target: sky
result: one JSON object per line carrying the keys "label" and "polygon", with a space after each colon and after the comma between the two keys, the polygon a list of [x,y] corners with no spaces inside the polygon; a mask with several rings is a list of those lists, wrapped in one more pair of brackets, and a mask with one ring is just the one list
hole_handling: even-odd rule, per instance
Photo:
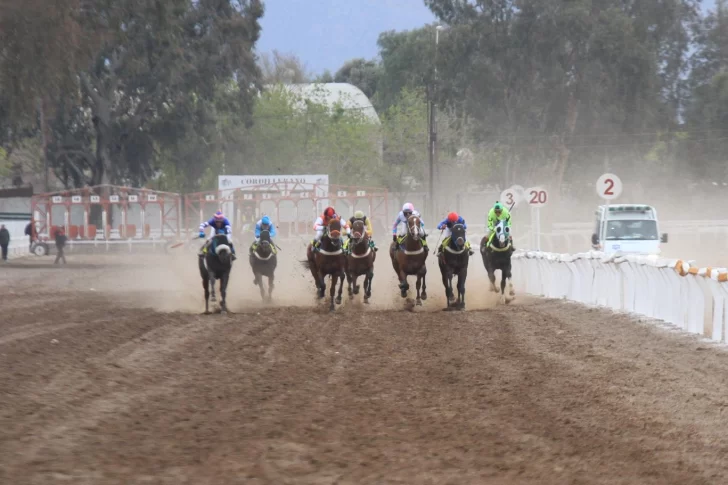
{"label": "sky", "polygon": [[[265,15],[261,22],[263,30],[258,45],[258,53],[269,52],[276,48],[279,52],[296,54],[313,74],[319,74],[327,69],[334,73],[348,60],[359,57],[368,59],[376,57],[378,53],[376,41],[381,32],[389,30],[409,30],[435,21],[435,17],[424,4],[424,0],[265,0]],[[714,8],[715,0],[702,0],[703,11]]]}
{"label": "sky", "polygon": [[326,68],[333,73],[348,60],[358,57],[369,59],[378,56],[377,39],[380,33],[389,30],[409,30],[435,21],[434,17],[422,0],[265,0],[265,15],[261,21],[262,34],[257,47],[258,53],[269,52],[275,49],[284,53],[292,53],[298,56],[313,74],[321,74]]}

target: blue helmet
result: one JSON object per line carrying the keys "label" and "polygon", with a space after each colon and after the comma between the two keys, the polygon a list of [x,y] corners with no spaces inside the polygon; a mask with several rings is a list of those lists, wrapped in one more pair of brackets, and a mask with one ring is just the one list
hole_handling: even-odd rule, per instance
{"label": "blue helmet", "polygon": [[261,222],[262,224],[269,225],[271,224],[270,218],[266,215],[262,217]]}

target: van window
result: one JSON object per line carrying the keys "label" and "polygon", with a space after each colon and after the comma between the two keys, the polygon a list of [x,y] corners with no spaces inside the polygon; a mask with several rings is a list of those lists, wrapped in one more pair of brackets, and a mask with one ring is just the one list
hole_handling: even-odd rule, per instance
{"label": "van window", "polygon": [[652,220],[611,220],[606,223],[608,224],[606,236],[607,240],[659,240],[656,221]]}

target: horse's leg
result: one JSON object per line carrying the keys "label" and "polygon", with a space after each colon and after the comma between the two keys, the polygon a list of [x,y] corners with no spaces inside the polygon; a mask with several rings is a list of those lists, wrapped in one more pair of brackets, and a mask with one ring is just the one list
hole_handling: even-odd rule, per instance
{"label": "horse's leg", "polygon": [[402,298],[406,298],[408,290],[409,290],[409,286],[407,282],[407,276],[405,272],[401,269],[400,268],[399,274],[399,278],[400,282],[399,287],[401,292],[401,296]]}
{"label": "horse's leg", "polygon": [[447,266],[443,263],[441,263],[440,266],[442,281],[446,294],[446,298],[447,306],[450,307],[450,297],[451,299],[450,290],[448,283],[448,273]]}
{"label": "horse's leg", "polygon": [[422,291],[421,298],[424,302],[428,297],[426,289],[426,279],[427,269],[424,263],[423,262],[423,266],[421,270],[422,278]]}
{"label": "horse's leg", "polygon": [[422,276],[418,271],[417,275],[416,286],[416,305],[420,306],[422,305],[421,292],[422,280]]}
{"label": "horse's leg", "polygon": [[364,298],[365,303],[368,303],[368,299],[372,296],[372,282],[374,273],[373,270],[373,265],[368,268],[365,280],[364,287],[365,291]]}
{"label": "horse's leg", "polygon": [[351,270],[347,270],[346,272],[347,288],[348,295],[350,299],[353,299],[353,296],[352,281],[356,282],[355,281],[355,277],[351,275],[353,274]]}
{"label": "horse's leg", "polygon": [[343,270],[341,270],[338,276],[340,280],[339,285],[338,293],[336,299],[336,303],[341,305],[342,301],[342,297],[343,289],[345,278],[345,274]]}
{"label": "horse's leg", "polygon": [[205,300],[205,314],[209,314],[209,300],[210,296],[209,285],[209,276],[204,278],[203,277],[202,285],[203,285]]}
{"label": "horse's leg", "polygon": [[319,299],[324,298],[325,294],[326,285],[325,282],[325,276],[323,272],[323,270],[319,269],[318,272],[317,279],[318,295]]}
{"label": "horse's leg", "polygon": [[507,302],[508,302],[512,301],[515,297],[515,291],[513,287],[512,281],[512,277],[511,266],[509,263],[507,267],[508,279],[509,297],[507,298]]}
{"label": "horse's leg", "polygon": [[463,268],[458,275],[458,304],[461,309],[465,309],[465,284],[467,277],[467,267]]}
{"label": "horse's leg", "polygon": [[273,292],[275,286],[274,281],[274,271],[271,271],[269,275],[268,276],[268,301],[272,301],[272,290]]}
{"label": "horse's leg", "polygon": [[224,274],[220,280],[221,308],[221,314],[227,314],[226,297],[226,291],[229,279],[230,272],[229,270]]}
{"label": "horse's leg", "polygon": [[261,273],[255,270],[254,274],[255,280],[255,284],[259,287],[260,293],[262,299],[265,299],[265,290],[263,284],[263,278]]}
{"label": "horse's leg", "polygon": [[211,300],[212,302],[216,302],[215,284],[216,280],[215,276],[211,271],[209,274],[210,280]]}
{"label": "horse's leg", "polygon": [[486,269],[487,269],[488,276],[490,283],[490,290],[491,292],[495,292],[497,293],[495,270],[491,263]]}
{"label": "horse's leg", "polygon": [[501,272],[501,281],[500,285],[501,291],[501,302],[504,303],[508,303],[508,300],[505,294],[505,289],[507,281],[507,276],[508,274],[507,269],[502,269]]}
{"label": "horse's leg", "polygon": [[334,299],[335,300],[336,289],[337,277],[335,272],[331,276],[330,298],[330,307],[329,309],[332,313],[335,309]]}

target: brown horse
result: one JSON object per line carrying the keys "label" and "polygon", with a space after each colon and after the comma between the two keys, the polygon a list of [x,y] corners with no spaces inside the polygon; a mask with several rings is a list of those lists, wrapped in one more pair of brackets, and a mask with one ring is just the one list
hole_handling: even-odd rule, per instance
{"label": "brown horse", "polygon": [[341,233],[342,227],[340,219],[333,219],[329,223],[321,239],[318,252],[313,250],[313,245],[309,244],[307,251],[307,264],[310,269],[318,290],[318,298],[324,298],[326,288],[325,279],[326,275],[331,275],[330,304],[330,311],[335,311],[334,300],[337,281],[341,280],[335,302],[341,305],[346,266],[346,257],[341,246]]}
{"label": "brown horse", "polygon": [[350,298],[359,294],[360,286],[356,284],[358,277],[364,275],[364,303],[368,303],[368,301],[371,296],[371,288],[374,271],[374,264],[376,257],[376,253],[370,246],[370,240],[366,230],[365,224],[362,220],[357,220],[353,223],[352,232],[352,237],[349,243],[349,253],[347,256],[347,265],[346,274],[348,286],[348,293]]}
{"label": "brown horse", "polygon": [[390,255],[393,267],[398,276],[400,283],[399,287],[403,298],[406,298],[409,285],[407,282],[407,276],[412,275],[417,275],[416,287],[417,291],[416,305],[422,305],[422,300],[427,300],[426,285],[426,277],[427,269],[425,264],[428,255],[428,251],[425,247],[423,240],[425,235],[419,217],[415,215],[411,215],[407,221],[407,233],[400,243],[404,246],[400,248],[398,242],[393,242],[390,248]]}

